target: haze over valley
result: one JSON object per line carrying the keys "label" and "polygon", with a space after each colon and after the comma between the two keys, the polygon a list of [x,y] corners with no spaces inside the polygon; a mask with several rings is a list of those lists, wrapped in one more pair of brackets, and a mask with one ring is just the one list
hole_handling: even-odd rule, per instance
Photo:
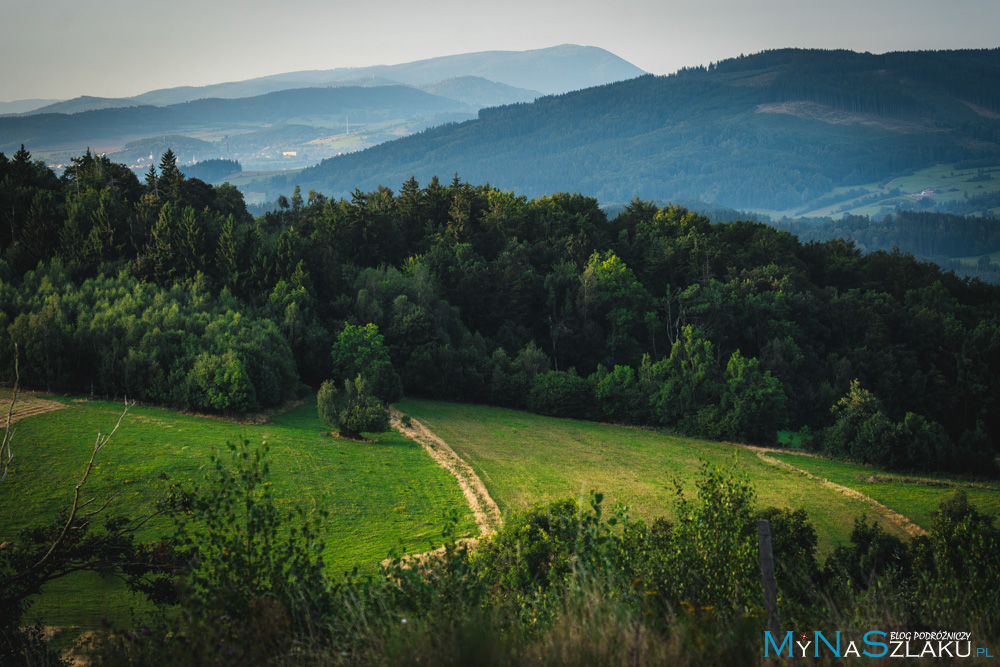
{"label": "haze over valley", "polygon": [[237,160],[247,171],[291,169],[313,165],[325,158],[355,151],[433,126],[472,119],[480,108],[533,101],[538,96],[603,84],[644,74],[640,69],[599,48],[565,45],[524,52],[483,52],[437,58],[398,65],[295,72],[215,85],[158,90],[129,98],[80,97],[27,109],[13,117],[0,117],[0,150],[13,153],[22,142],[36,154],[57,168],[88,148],[107,154],[137,170],[147,169],[163,151],[152,150],[170,144],[182,165],[213,159]]}

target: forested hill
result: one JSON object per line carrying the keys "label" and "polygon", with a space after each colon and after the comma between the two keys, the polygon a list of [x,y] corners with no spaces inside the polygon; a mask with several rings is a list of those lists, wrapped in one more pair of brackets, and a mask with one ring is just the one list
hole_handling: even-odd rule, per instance
{"label": "forested hill", "polygon": [[813,445],[839,456],[896,468],[993,474],[1000,437],[1000,287],[962,279],[896,251],[863,253],[841,239],[804,244],[788,233],[753,221],[718,224],[682,208],[634,200],[610,219],[593,198],[565,193],[534,199],[455,179],[357,192],[348,200],[297,191],[276,210],[253,220],[234,185],[210,185],[184,174],[169,151],[141,183],[127,167],[89,153],[74,160],[60,178],[23,150],[0,156],[0,379],[13,379],[17,355],[23,387],[129,397],[201,411],[242,414],[273,407],[324,381],[356,377],[331,346],[361,336],[384,345],[387,362],[365,372],[369,386],[412,394],[525,408],[546,414],[657,426],[727,440],[774,444],[778,429],[819,431]]}
{"label": "forested hill", "polygon": [[[816,198],[836,186],[866,183],[938,163],[976,158],[1000,160],[1000,50],[860,54],[847,51],[778,50],[733,59],[663,77],[647,76],[521,104],[481,110],[477,120],[435,128],[355,154],[333,158],[293,177],[302,187],[339,195],[380,185],[453,174],[534,196],[563,191],[587,192],[606,204],[627,202],[634,196],[655,199],[691,198],[742,208],[785,209]],[[271,195],[291,191],[292,180],[276,178],[265,187]]]}

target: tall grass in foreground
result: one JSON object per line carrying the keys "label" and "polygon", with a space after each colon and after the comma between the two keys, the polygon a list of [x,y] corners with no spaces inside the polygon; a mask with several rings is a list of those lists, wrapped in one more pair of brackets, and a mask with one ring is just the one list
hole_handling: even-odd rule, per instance
{"label": "tall grass in foreground", "polygon": [[[764,661],[764,616],[755,545],[756,519],[766,517],[771,523],[783,628],[859,636],[870,630],[965,630],[983,647],[1000,637],[1000,610],[992,597],[1000,580],[1000,536],[992,520],[970,507],[960,492],[948,500],[935,515],[929,536],[906,544],[863,519],[856,524],[850,544],[837,548],[824,564],[815,560],[816,534],[803,511],[756,508],[753,487],[729,468],[703,466],[694,499],[677,490],[674,521],[632,522],[622,507],[606,513],[601,495],[536,506],[512,515],[499,532],[472,551],[454,540],[456,520],[445,527],[446,548],[431,558],[394,560],[374,575],[330,581],[323,572],[322,546],[310,525],[294,526],[273,556],[260,540],[275,539],[278,516],[269,505],[265,457],[237,447],[231,468],[218,467],[217,488],[206,489],[184,509],[196,513],[208,509],[231,519],[213,524],[211,537],[187,531],[196,521],[179,523],[175,594],[157,627],[118,629],[97,636],[89,657],[95,664],[456,665],[566,665],[759,664]],[[245,550],[250,557],[231,558],[233,550]]]}

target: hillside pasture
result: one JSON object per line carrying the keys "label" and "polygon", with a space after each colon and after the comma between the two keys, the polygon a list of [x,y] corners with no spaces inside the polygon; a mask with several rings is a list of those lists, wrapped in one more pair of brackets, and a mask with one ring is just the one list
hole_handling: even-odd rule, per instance
{"label": "hillside pasture", "polygon": [[857,491],[902,514],[925,530],[931,529],[931,513],[937,510],[944,497],[960,488],[964,489],[971,504],[984,513],[1000,517],[1000,482],[976,482],[943,477],[913,477],[884,472],[868,466],[789,453],[773,453],[769,455],[815,476]]}
{"label": "hillside pasture", "polygon": [[[226,442],[246,437],[252,445],[266,439],[270,446],[271,472],[279,506],[288,510],[297,505],[311,512],[322,506],[328,511],[325,560],[333,573],[357,568],[370,573],[394,548],[419,553],[439,543],[447,513],[460,513],[459,535],[475,533],[472,515],[454,479],[426,455],[419,445],[393,432],[378,435],[375,443],[352,442],[319,435],[329,429],[318,420],[314,399],[309,401],[260,425],[245,425],[181,414],[163,409],[137,406],[129,412],[117,434],[99,457],[84,498],[112,499],[107,513],[143,514],[171,483],[198,484],[204,479],[212,449],[227,457]],[[109,432],[123,409],[120,403],[48,395],[66,408],[19,421],[13,443],[15,456],[8,479],[0,487],[0,542],[15,540],[19,529],[53,520],[72,500],[72,490],[92,450],[97,431]],[[123,619],[139,604],[120,584],[91,574],[53,582],[30,612],[32,617],[41,617],[47,624],[98,627],[103,617]],[[166,520],[149,524],[141,538],[153,538],[171,531],[172,524]],[[162,472],[170,479],[158,480]]]}
{"label": "hillside pasture", "polygon": [[[676,436],[652,430],[546,417],[499,408],[407,399],[396,407],[424,423],[472,465],[504,512],[525,508],[536,502],[586,495],[591,490],[603,492],[607,509],[619,502],[629,507],[631,517],[649,520],[662,516],[673,517],[676,481],[689,497],[695,494],[694,479],[703,462],[725,466],[733,463],[750,478],[756,489],[759,505],[806,509],[818,533],[820,554],[828,553],[837,545],[847,543],[855,518],[864,514],[880,522],[888,532],[904,537],[903,528],[877,514],[877,508],[867,502],[847,496],[816,481],[762,461],[753,452],[730,444]],[[906,508],[897,510],[909,518]]]}

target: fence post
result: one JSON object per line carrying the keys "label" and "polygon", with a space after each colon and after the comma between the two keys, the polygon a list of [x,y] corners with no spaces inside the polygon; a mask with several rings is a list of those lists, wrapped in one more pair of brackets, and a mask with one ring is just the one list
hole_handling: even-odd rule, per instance
{"label": "fence post", "polygon": [[780,626],[777,607],[776,588],[769,521],[761,518],[758,522],[758,545],[763,587],[765,609],[767,613],[767,627],[773,637],[777,638],[780,634]]}

